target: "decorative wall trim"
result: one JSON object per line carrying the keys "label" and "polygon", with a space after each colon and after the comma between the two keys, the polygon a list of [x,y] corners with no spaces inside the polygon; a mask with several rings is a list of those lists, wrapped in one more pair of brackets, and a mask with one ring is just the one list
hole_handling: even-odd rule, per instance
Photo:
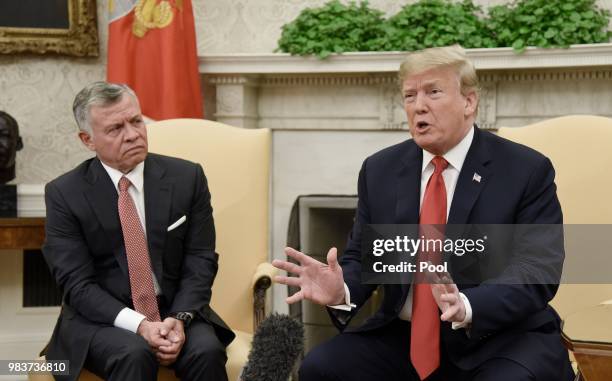
{"label": "decorative wall trim", "polygon": [[[284,54],[241,54],[200,56],[200,70],[206,80],[216,87],[216,120],[232,125],[250,128],[262,127],[285,130],[407,130],[406,119],[396,75],[397,70],[406,52],[362,52],[336,55],[324,60],[312,57],[301,57]],[[569,49],[548,49],[530,48],[520,55],[509,48],[483,49],[471,49],[466,52],[476,66],[481,82],[482,95],[477,122],[482,129],[497,129],[500,116],[511,115],[528,123],[538,119],[534,113],[546,109],[545,113],[556,116],[569,112],[602,114],[602,106],[598,99],[590,100],[587,108],[580,103],[560,107],[568,97],[561,95],[555,85],[561,83],[567,90],[589,80],[589,85],[581,86],[581,92],[587,87],[607,86],[612,79],[612,44],[574,45]],[[517,87],[538,81],[538,88],[545,89],[551,95],[539,106],[532,110],[531,106],[541,101],[534,99],[527,101],[533,94],[525,93],[519,97],[515,94]],[[586,99],[585,95],[570,94]],[[377,109],[370,106],[378,104]]]}
{"label": "decorative wall trim", "polygon": [[257,78],[244,76],[245,75],[225,75],[223,76],[219,76],[211,77],[209,80],[210,83],[216,85],[235,85],[256,86],[260,84]]}
{"label": "decorative wall trim", "polygon": [[[226,75],[222,74],[209,77],[209,83],[216,85],[240,85],[260,87],[299,86],[356,86],[391,85],[397,92],[397,77],[393,74],[377,74],[365,73],[360,75],[350,74],[335,74],[305,75],[291,74],[281,75],[267,74],[257,78],[251,78],[240,75]],[[567,71],[539,70],[523,70],[516,72],[507,72],[499,73],[488,71],[479,73],[479,78],[482,83],[506,81],[563,81],[586,80],[612,80],[612,64],[610,69],[601,68],[583,69],[574,69]]]}
{"label": "decorative wall trim", "polygon": [[599,69],[595,68],[591,69],[586,69],[563,71],[523,71],[508,73],[481,73],[479,77],[481,81],[486,82],[515,81],[527,81],[531,82],[536,81],[563,81],[586,80],[612,80],[612,67],[609,69]]}
{"label": "decorative wall trim", "polygon": [[44,197],[44,184],[17,184],[18,210],[18,215],[22,217],[40,217],[46,215],[46,211]]}
{"label": "decorative wall trim", "polygon": [[365,86],[387,84],[394,84],[398,81],[395,75],[373,75],[369,74],[357,75],[336,75],[332,76],[328,75],[314,76],[293,76],[289,75],[277,76],[272,75],[261,78],[261,86]]}
{"label": "decorative wall trim", "polygon": [[[250,54],[245,53],[237,54],[226,54],[204,55],[199,57],[200,72],[204,74],[236,74],[325,73],[392,73],[397,72],[399,66],[407,52],[356,52],[332,56],[325,60],[312,57],[293,56],[282,53]],[[468,57],[472,60],[478,70],[535,69],[551,68],[590,67],[612,66],[612,43],[598,44],[572,45],[570,49],[555,49],[527,48],[523,54],[517,54],[510,48],[472,49],[467,50]]]}

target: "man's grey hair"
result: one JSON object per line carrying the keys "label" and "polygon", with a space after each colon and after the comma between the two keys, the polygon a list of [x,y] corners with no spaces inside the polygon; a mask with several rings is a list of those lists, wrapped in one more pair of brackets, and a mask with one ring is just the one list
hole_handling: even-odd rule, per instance
{"label": "man's grey hair", "polygon": [[111,83],[103,81],[97,81],[88,85],[77,94],[73,103],[73,111],[79,130],[91,135],[92,131],[89,118],[90,116],[90,110],[92,106],[109,106],[119,102],[122,98],[124,94],[128,94],[133,97],[136,102],[138,102],[136,94],[128,85],[124,84]]}

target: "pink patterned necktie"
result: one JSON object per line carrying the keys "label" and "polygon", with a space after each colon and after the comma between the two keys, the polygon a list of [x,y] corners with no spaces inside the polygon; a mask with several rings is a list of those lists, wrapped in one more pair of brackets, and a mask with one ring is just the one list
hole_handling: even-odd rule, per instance
{"label": "pink patterned necktie", "polygon": [[[440,366],[440,321],[438,307],[433,297],[430,284],[420,281],[414,284],[413,305],[411,328],[411,343],[410,354],[411,360],[421,380],[425,379]],[[445,184],[442,173],[448,166],[448,162],[440,156],[435,156],[432,160],[435,169],[427,184],[423,200],[419,222],[421,226],[420,230],[426,239],[441,238],[437,228],[429,225],[446,225],[447,199]],[[439,253],[426,253],[420,252],[418,261],[429,260],[435,264],[439,263]]]}
{"label": "pink patterned necktie", "polygon": [[152,270],[150,258],[147,243],[142,225],[139,218],[134,202],[128,191],[131,184],[130,180],[125,177],[121,177],[119,184],[119,190],[118,209],[124,240],[127,257],[131,291],[134,307],[137,312],[144,314],[149,321],[161,321],[159,311],[158,305],[153,283]]}

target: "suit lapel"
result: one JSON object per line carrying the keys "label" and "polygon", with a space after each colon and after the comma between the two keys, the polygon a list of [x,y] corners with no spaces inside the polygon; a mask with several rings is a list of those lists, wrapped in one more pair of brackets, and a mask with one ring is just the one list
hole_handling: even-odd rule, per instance
{"label": "suit lapel", "polygon": [[118,212],[118,193],[106,171],[104,169],[98,158],[94,158],[85,176],[85,180],[91,185],[84,195],[103,229],[107,239],[118,262],[122,271],[128,277],[128,266]]}
{"label": "suit lapel", "polygon": [[422,150],[411,141],[409,147],[401,158],[396,178],[397,196],[395,224],[418,224],[419,217],[420,189],[422,162],[423,159]]}
{"label": "suit lapel", "polygon": [[[490,180],[493,174],[487,166],[491,159],[488,148],[484,139],[483,134],[476,126],[475,129],[474,138],[467,155],[458,178],[454,194],[448,219],[446,233],[447,237],[454,239],[464,237],[468,230],[465,225],[468,224],[471,212],[476,202],[482,191]],[[451,256],[451,268],[456,277],[460,276],[461,272],[473,265],[477,258],[475,255],[465,255],[461,257]]]}
{"label": "suit lapel", "polygon": [[491,177],[492,173],[486,166],[490,160],[490,156],[488,148],[483,140],[482,132],[475,126],[474,138],[465,160],[458,178],[447,223],[450,224],[466,224],[477,199]]}
{"label": "suit lapel", "polygon": [[[412,140],[408,148],[401,157],[396,179],[396,192],[397,196],[395,224],[418,224],[419,218],[420,190],[422,163],[423,158],[422,151]],[[401,300],[405,300],[410,286],[410,282],[403,282],[401,285],[402,296]]]}
{"label": "suit lapel", "polygon": [[147,233],[147,238],[153,269],[158,281],[161,281],[163,273],[163,261],[162,261],[167,232],[167,226],[169,221],[172,193],[172,183],[164,179],[165,171],[163,167],[155,157],[149,154],[145,162],[144,173],[144,183],[145,209]]}

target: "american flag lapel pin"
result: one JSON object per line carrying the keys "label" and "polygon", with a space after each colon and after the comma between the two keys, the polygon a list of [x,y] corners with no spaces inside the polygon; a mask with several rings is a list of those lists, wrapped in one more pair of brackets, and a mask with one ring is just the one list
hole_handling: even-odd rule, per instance
{"label": "american flag lapel pin", "polygon": [[473,176],[473,179],[472,180],[477,182],[480,183],[482,178],[479,174],[475,172]]}

